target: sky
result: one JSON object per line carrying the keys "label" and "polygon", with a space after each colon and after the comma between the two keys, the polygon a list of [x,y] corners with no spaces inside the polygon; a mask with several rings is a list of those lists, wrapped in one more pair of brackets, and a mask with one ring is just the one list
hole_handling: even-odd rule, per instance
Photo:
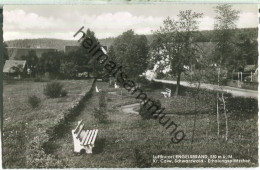
{"label": "sky", "polygon": [[[97,38],[103,39],[101,38],[115,37],[132,28],[137,34],[150,34],[159,28],[163,24],[163,20],[168,16],[177,20],[178,11],[185,10],[192,10],[196,12],[203,13],[203,17],[200,21],[199,30],[212,30],[214,26],[214,18],[216,14],[214,9],[217,4],[149,4],[118,4],[116,5],[109,4],[105,5],[4,5],[4,22],[3,26],[5,41],[17,39],[48,38],[75,40],[73,36],[83,25],[85,30],[89,28],[96,33]],[[236,24],[238,28],[246,28],[257,27],[258,23],[258,6],[255,4],[239,4],[233,5],[233,9],[240,10],[239,19]]]}

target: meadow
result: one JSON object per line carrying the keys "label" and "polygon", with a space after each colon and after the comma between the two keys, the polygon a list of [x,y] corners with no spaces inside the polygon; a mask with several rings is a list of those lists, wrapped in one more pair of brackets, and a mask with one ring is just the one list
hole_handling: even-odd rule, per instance
{"label": "meadow", "polygon": [[[18,81],[4,81],[3,106],[4,106],[3,111],[4,111],[3,118],[3,166],[5,168],[24,168],[28,167],[27,162],[28,151],[31,146],[31,141],[38,137],[41,140],[43,136],[47,136],[47,130],[58,123],[59,119],[63,117],[66,110],[70,108],[74,101],[80,96],[84,95],[84,92],[89,91],[93,81],[91,80],[58,80],[68,92],[67,96],[56,98],[48,98],[43,94],[43,90],[47,83],[47,82]],[[28,97],[32,95],[37,96],[41,101],[38,108],[32,108],[28,102]],[[36,157],[32,153],[31,157]]]}
{"label": "meadow", "polygon": [[[63,137],[53,141],[52,145],[56,147],[53,151],[53,155],[63,163],[55,166],[59,167],[76,168],[96,167],[94,168],[151,167],[212,167],[216,166],[231,167],[245,167],[258,165],[258,154],[257,149],[258,145],[257,128],[257,111],[252,108],[246,113],[242,113],[241,110],[228,111],[229,129],[228,141],[225,141],[225,124],[224,115],[221,113],[220,126],[220,136],[217,135],[217,127],[216,116],[213,105],[215,101],[212,97],[213,94],[205,96],[202,95],[199,102],[195,104],[193,96],[187,92],[178,97],[164,98],[160,93],[163,89],[162,87],[156,88],[145,88],[148,95],[161,100],[163,106],[166,107],[166,112],[182,130],[184,130],[186,135],[185,139],[178,144],[172,144],[170,140],[171,137],[168,131],[154,119],[144,120],[137,114],[123,113],[121,106],[137,103],[139,102],[125,90],[121,93],[121,89],[115,89],[104,82],[97,82],[97,87],[103,91],[117,93],[108,93],[106,98],[108,107],[107,115],[109,120],[105,123],[99,123],[95,116],[95,107],[98,107],[99,99],[100,94],[94,92],[92,97],[87,103],[85,108],[77,118],[69,125],[71,129],[75,128],[78,121],[82,120],[85,124],[85,129],[99,129],[97,139],[93,150],[93,154],[82,154],[73,153],[73,142],[70,132]],[[250,159],[250,163],[202,163],[161,163],[153,163],[153,155],[231,155],[235,159]],[[191,141],[194,124],[194,116],[196,116],[196,122],[193,142]],[[195,105],[201,105],[195,109],[198,111],[194,114]],[[254,104],[257,109],[257,102]]]}
{"label": "meadow", "polygon": [[[194,99],[195,94],[193,89],[182,88],[181,95],[177,97],[164,98],[160,92],[164,90],[165,86],[161,84],[153,84],[143,87],[148,96],[158,99],[166,109],[165,113],[184,131],[186,135],[185,139],[178,144],[171,143],[169,132],[156,120],[153,119],[143,120],[139,114],[124,113],[121,107],[127,105],[140,102],[133,97],[130,93],[123,89],[121,94],[121,89],[115,89],[106,82],[95,82],[98,89],[106,92],[107,113],[108,119],[105,123],[100,123],[95,117],[95,110],[99,105],[99,97],[100,93],[93,92],[92,96],[85,102],[85,105],[80,114],[70,121],[62,131],[63,135],[55,138],[48,143],[48,153],[43,158],[35,154],[42,154],[33,150],[29,153],[35,156],[34,162],[30,162],[24,153],[28,147],[25,147],[30,140],[36,140],[35,136],[43,134],[45,129],[52,124],[61,111],[70,105],[71,101],[83,91],[90,87],[90,81],[81,81],[64,81],[69,92],[68,97],[55,99],[48,99],[41,94],[45,83],[38,83],[26,82],[19,84],[6,85],[4,91],[4,109],[5,113],[4,118],[4,143],[4,166],[10,168],[20,167],[41,168],[97,168],[166,167],[253,167],[258,166],[258,142],[257,129],[258,111],[257,100],[236,98],[229,96],[228,102],[228,113],[229,133],[227,142],[225,139],[225,121],[223,113],[220,114],[220,135],[217,134],[217,126],[215,108],[215,93],[204,91],[200,93],[199,101]],[[153,162],[153,157],[159,155],[231,155],[236,159],[250,159],[249,163],[184,163],[157,163]],[[93,150],[93,154],[81,154],[73,152],[73,142],[71,132],[81,119],[85,125],[85,129],[99,129],[96,141]],[[42,100],[42,104],[39,109],[35,110],[30,109],[25,103],[27,96],[36,92]],[[194,130],[194,140],[191,139]],[[196,118],[195,127],[194,124],[194,118]],[[139,111],[138,107],[133,110]],[[175,87],[170,87],[173,91]]]}

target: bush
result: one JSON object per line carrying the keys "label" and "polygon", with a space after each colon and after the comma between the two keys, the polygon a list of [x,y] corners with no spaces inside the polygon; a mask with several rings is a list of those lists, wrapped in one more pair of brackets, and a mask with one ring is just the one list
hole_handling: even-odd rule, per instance
{"label": "bush", "polygon": [[142,84],[142,86],[146,87],[150,87],[149,86],[151,82],[152,81],[149,81],[146,77],[142,76],[143,77],[140,77],[138,82]]}
{"label": "bush", "polygon": [[106,123],[107,121],[108,115],[107,117],[106,111],[102,108],[95,108],[95,110],[94,117],[101,123]]}
{"label": "bush", "polygon": [[99,102],[99,107],[101,108],[105,108],[105,111],[107,107],[106,96],[106,92],[102,91],[101,93],[100,91]]}
{"label": "bush", "polygon": [[26,168],[34,169],[39,168],[64,168],[68,163],[67,161],[59,160],[54,155],[50,154],[46,154],[42,146],[44,138],[48,138],[46,137],[48,136],[44,135],[40,137],[38,136],[34,137],[28,144],[26,150]]}
{"label": "bush", "polygon": [[159,82],[155,82],[153,79],[150,84],[148,86],[149,88],[156,89],[160,89],[164,88],[164,83]]}
{"label": "bush", "polygon": [[227,100],[227,106],[226,104],[227,109],[231,111],[236,112],[241,115],[241,114],[248,115],[257,115],[258,113],[258,100],[253,98],[235,97],[229,97]]}
{"label": "bush", "polygon": [[63,85],[61,83],[57,82],[50,82],[52,83],[47,83],[46,87],[44,89],[44,94],[49,97],[52,98],[56,98],[64,95],[68,92],[67,91],[63,89]]}
{"label": "bush", "polygon": [[158,79],[162,79],[166,77],[166,74],[165,74],[161,72],[159,72],[156,77]]}
{"label": "bush", "polygon": [[[155,108],[154,107],[150,109],[148,108],[151,106],[150,101],[145,107],[142,103],[140,106],[140,108],[139,113],[142,119],[149,119],[153,118],[153,115],[152,115],[155,110],[154,110]],[[149,100],[153,101],[154,105],[158,106],[158,108],[161,108],[161,104],[160,100],[152,99],[152,98]]]}
{"label": "bush", "polygon": [[151,162],[147,160],[149,160],[149,158],[147,158],[147,156],[143,154],[141,154],[140,150],[137,148],[135,148],[134,151],[134,156],[135,166],[139,168],[147,168],[151,167]]}
{"label": "bush", "polygon": [[35,95],[30,96],[28,97],[28,101],[29,105],[33,108],[37,108],[39,105],[41,101],[40,98],[39,98]]}
{"label": "bush", "polygon": [[95,110],[94,117],[101,123],[103,123],[107,122],[107,117],[108,117],[106,113],[107,111],[106,93],[106,92],[103,91],[99,93],[99,108],[95,108]]}
{"label": "bush", "polygon": [[67,90],[63,89],[61,91],[61,97],[63,97],[67,96],[67,92],[68,94]]}

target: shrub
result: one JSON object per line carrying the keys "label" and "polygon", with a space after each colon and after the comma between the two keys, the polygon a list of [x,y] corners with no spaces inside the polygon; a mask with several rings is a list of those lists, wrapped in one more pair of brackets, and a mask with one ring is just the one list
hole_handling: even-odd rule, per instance
{"label": "shrub", "polygon": [[[146,104],[148,105],[144,106],[143,104],[140,104],[140,108],[139,113],[143,120],[144,119],[149,119],[153,118],[153,115],[152,115],[155,110],[155,108],[154,107],[150,109],[148,108],[151,106],[150,102]],[[159,107],[157,108],[161,108],[161,104],[160,100],[153,99],[149,99],[154,103],[154,105]]]}
{"label": "shrub", "polygon": [[29,105],[33,108],[37,108],[39,105],[41,101],[40,98],[39,98],[35,95],[30,96],[28,97],[28,101]]}
{"label": "shrub", "polygon": [[146,158],[148,157],[140,153],[140,150],[137,148],[135,148],[134,151],[134,156],[135,166],[139,168],[147,168],[151,167],[151,162],[148,161],[149,158]]}
{"label": "shrub", "polygon": [[46,134],[40,137],[38,136],[34,137],[33,140],[31,140],[27,146],[26,151],[26,167],[29,168],[33,169],[40,168],[64,168],[68,163],[66,160],[66,162],[62,160],[58,160],[54,155],[50,154],[46,154],[42,146],[43,144],[42,140],[43,141],[46,137],[47,138]]}
{"label": "shrub", "polygon": [[51,98],[55,98],[59,97],[66,94],[64,93],[67,93],[66,90],[63,89],[63,85],[61,83],[57,82],[50,82],[52,83],[47,83],[46,87],[44,89],[44,94],[49,97]]}
{"label": "shrub", "polygon": [[103,91],[99,93],[99,108],[95,108],[95,110],[94,117],[101,123],[103,123],[107,122],[107,117],[108,117],[106,113],[107,111],[106,93],[106,92]]}
{"label": "shrub", "polygon": [[95,108],[95,110],[94,117],[101,123],[106,123],[107,121],[107,117],[108,117],[105,110],[103,109],[105,108]]}
{"label": "shrub", "polygon": [[67,96],[67,92],[68,94],[67,90],[63,89],[61,91],[61,97],[63,97]]}
{"label": "shrub", "polygon": [[257,115],[258,113],[258,100],[253,98],[235,97],[229,97],[227,100],[227,106],[226,104],[227,109],[231,111],[236,112],[241,115],[241,114],[246,115]]}
{"label": "shrub", "polygon": [[99,107],[101,108],[105,108],[105,111],[107,107],[106,96],[106,92],[102,91],[101,93],[100,91],[99,100]]}
{"label": "shrub", "polygon": [[145,77],[143,76],[139,78],[139,83],[143,84],[142,85],[142,86],[146,87],[150,87],[149,86],[151,82],[152,81],[150,81]]}
{"label": "shrub", "polygon": [[156,82],[153,80],[152,80],[148,87],[154,89],[160,89],[164,88],[164,84],[160,82]]}

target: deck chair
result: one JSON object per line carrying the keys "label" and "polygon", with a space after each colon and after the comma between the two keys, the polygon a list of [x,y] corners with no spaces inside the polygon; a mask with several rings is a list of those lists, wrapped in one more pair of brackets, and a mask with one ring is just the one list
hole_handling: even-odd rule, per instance
{"label": "deck chair", "polygon": [[171,97],[171,89],[166,88],[165,92],[161,92],[161,94],[163,94],[165,98]]}

